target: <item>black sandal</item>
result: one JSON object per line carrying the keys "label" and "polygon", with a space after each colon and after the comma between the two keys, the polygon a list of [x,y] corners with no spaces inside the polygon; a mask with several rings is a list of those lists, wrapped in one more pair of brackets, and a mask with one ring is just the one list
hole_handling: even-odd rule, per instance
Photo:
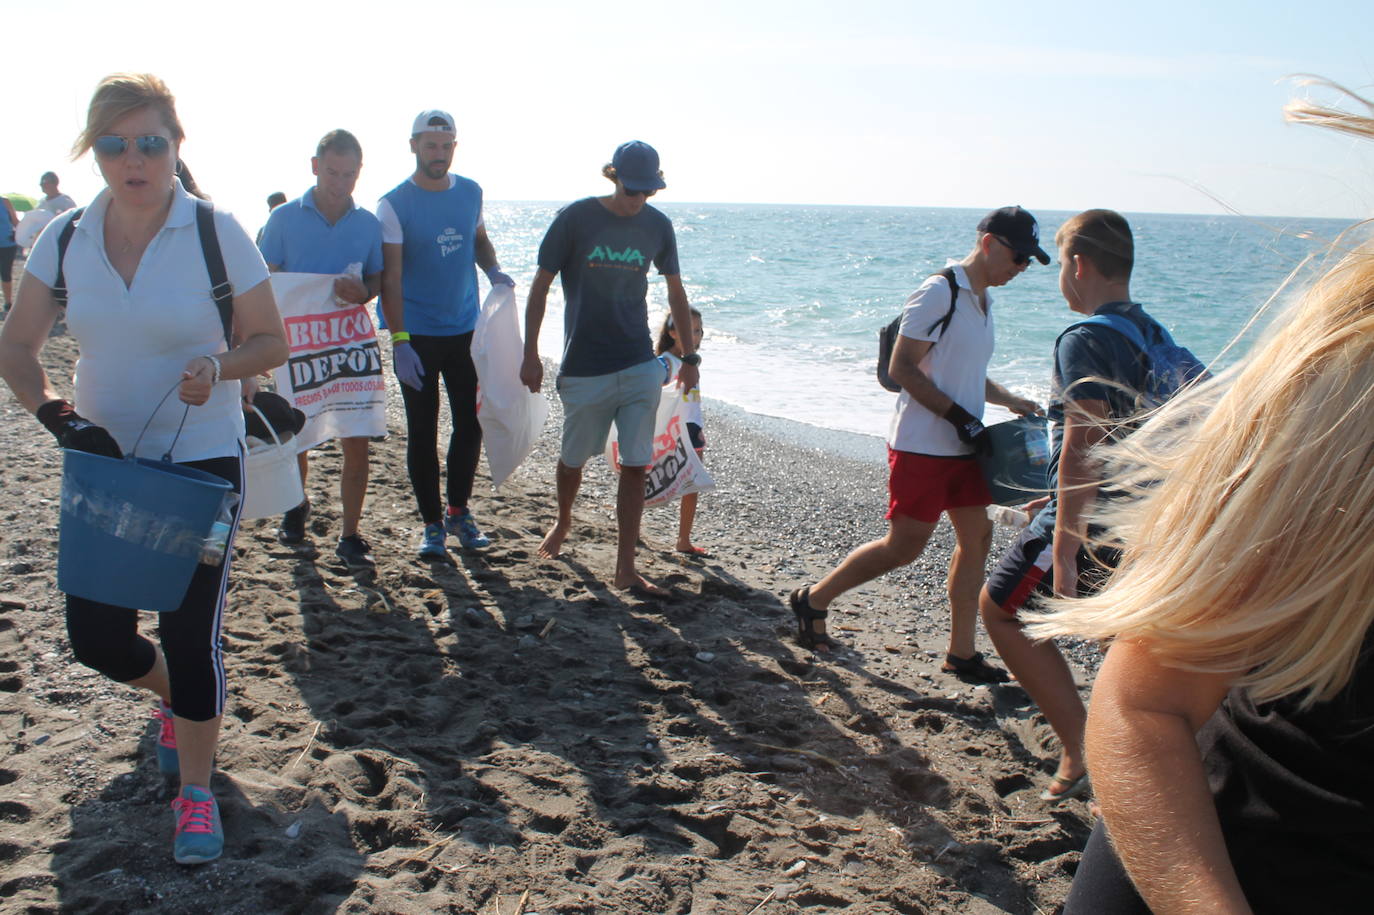
{"label": "black sandal", "polygon": [[994,684],[1007,682],[1011,679],[1007,672],[988,663],[981,652],[976,652],[966,659],[948,653],[941,671],[950,673],[967,682],[990,683]]}
{"label": "black sandal", "polygon": [[798,622],[798,642],[804,648],[814,651],[819,648],[829,652],[834,650],[839,646],[827,633],[814,631],[811,624],[817,620],[825,620],[828,615],[828,610],[817,610],[809,604],[809,587],[795,589],[788,595],[789,604]]}

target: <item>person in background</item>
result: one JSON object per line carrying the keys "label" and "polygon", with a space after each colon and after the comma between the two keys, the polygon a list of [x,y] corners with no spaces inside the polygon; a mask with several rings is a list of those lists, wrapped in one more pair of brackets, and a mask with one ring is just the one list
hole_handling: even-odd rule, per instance
{"label": "person in background", "polygon": [[[102,79],[91,100],[86,126],[74,145],[75,156],[92,150],[106,186],[87,208],[57,217],[31,253],[15,307],[0,332],[0,373],[19,401],[66,448],[119,458],[142,437],[141,452],[153,456],[171,452],[179,463],[222,477],[241,493],[243,421],[239,380],[271,369],[286,359],[285,336],[261,257],[240,225],[225,212],[212,214],[233,297],[232,316],[239,345],[229,348],[210,286],[195,215],[199,205],[173,175],[183,134],[172,94],[161,80],[151,74],[116,74]],[[67,595],[66,624],[75,659],[116,681],[152,691],[159,697],[157,759],[163,773],[179,775],[173,853],[176,862],[194,865],[220,856],[225,839],[210,779],[227,688],[220,636],[230,565],[228,557],[218,566],[199,564],[179,609],[159,617],[160,646],[138,634],[138,610]],[[65,320],[80,349],[75,371],[75,406],[60,396],[40,365],[39,354],[63,308],[54,293],[60,271],[67,294]],[[58,236],[79,217],[59,264]],[[159,407],[173,389],[188,408]],[[231,558],[235,518],[226,555]]]}
{"label": "person in background", "polygon": [[[383,260],[381,226],[374,214],[357,205],[352,196],[362,165],[362,149],[355,136],[346,130],[332,130],[319,141],[311,166],[317,182],[299,198],[274,209],[260,235],[258,245],[270,270],[339,275],[334,284],[335,296],[341,305],[360,305],[372,300],[380,289]],[[343,462],[340,478],[341,532],[334,552],[352,568],[372,567],[371,547],[358,533],[369,477],[369,439],[364,436],[340,438]],[[311,504],[308,499],[285,513],[278,531],[278,540],[289,545],[303,541]],[[309,451],[301,450],[297,458],[303,484],[309,473]],[[362,264],[362,278],[345,275],[351,264]]]}
{"label": "person in background", "polygon": [[18,250],[15,232],[19,219],[12,203],[8,198],[0,196],[0,205],[3,205],[3,211],[0,215],[0,286],[3,290],[3,309],[7,314],[13,302],[12,281],[13,264]]}
{"label": "person in background", "polygon": [[[481,267],[491,284],[515,285],[501,270],[483,220],[481,187],[470,179],[449,173],[456,147],[456,126],[449,113],[428,109],[415,118],[409,145],[416,161],[415,173],[379,200],[377,215],[382,225],[383,261],[380,326],[391,331],[394,370],[400,383],[407,417],[407,465],[423,526],[419,555],[430,560],[447,558],[446,534],[456,535],[465,550],[489,546],[469,507],[481,449],[481,428],[477,419],[477,377],[470,351],[479,310],[476,267]],[[448,397],[452,428],[447,454],[447,509],[440,497],[440,471],[437,456],[440,379]]]}
{"label": "person in background", "polygon": [[1007,285],[1027,268],[1032,258],[1046,265],[1049,258],[1040,246],[1035,218],[1017,205],[992,211],[978,225],[974,248],[962,261],[950,261],[945,272],[929,277],[906,302],[888,373],[903,389],[896,402],[888,439],[889,477],[888,532],[884,537],[860,546],[817,583],[791,591],[789,598],[803,647],[830,651],[835,647],[824,624],[831,602],[846,592],[919,558],[943,513],[948,516],[957,540],[946,581],[952,626],[943,670],[976,682],[1004,682],[1007,673],[989,664],[974,646],[978,614],[977,597],[991,543],[992,523],[986,512],[992,498],[974,456],[986,434],[981,419],[985,403],[999,404],[1021,415],[1040,411],[1036,403],[1015,395],[986,377],[995,339],[991,288]]}
{"label": "person in background", "polygon": [[[706,444],[703,428],[700,385],[687,389],[680,386],[680,374],[686,349],[679,337],[684,336],[676,331],[671,313],[666,316],[655,347],[656,354],[667,362],[667,383],[676,385],[680,391],[684,405],[682,409],[690,440],[699,457],[703,454]],[[678,534],[675,549],[690,555],[705,555],[707,551],[692,544],[691,537],[698,501],[698,494],[694,492],[683,495],[680,501]],[[698,351],[704,334],[701,311],[693,307],[690,311],[692,318],[692,351]]]}
{"label": "person in background", "polygon": [[[275,191],[267,196],[267,204],[269,211],[269,219],[271,212],[277,207],[287,202],[287,198],[284,192],[280,191]],[[261,248],[263,236],[266,227],[264,223],[264,227],[260,227],[255,238],[255,243]]]}
{"label": "person in background", "polygon": [[[1111,453],[1113,477],[1137,498],[1102,519],[1124,544],[1118,569],[1105,589],[1089,599],[1057,602],[1025,621],[1036,638],[1068,634],[1112,641],[1094,686],[1086,733],[1087,760],[1103,815],[1089,839],[1066,904],[1066,915],[1198,912],[1224,914],[1368,911],[1374,873],[1374,537],[1374,262],[1374,244],[1350,248],[1225,378],[1174,400]],[[1289,117],[1374,139],[1374,119],[1301,102],[1289,106]]]}
{"label": "person in background", "polygon": [[40,178],[40,184],[44,197],[38,204],[38,208],[46,211],[55,216],[61,213],[76,208],[76,203],[72,198],[59,190],[59,178],[53,171],[47,171]]}
{"label": "person in background", "polygon": [[[615,185],[612,194],[578,200],[559,211],[539,247],[538,268],[527,302],[525,348],[520,380],[533,392],[539,392],[544,374],[537,344],[552,281],[561,273],[565,300],[565,346],[556,385],[565,413],[556,477],[557,519],[538,549],[544,559],[558,556],[571,529],[573,507],[581,484],[585,462],[604,448],[613,421],[616,427],[621,465],[616,506],[618,537],[614,586],[660,597],[667,591],[638,574],[636,552],[644,504],[647,467],[652,463],[654,426],[663,383],[663,367],[654,354],[647,318],[647,273],[652,263],[665,278],[672,319],[677,327],[692,327],[690,305],[681,279],[675,233],[670,219],[646,200],[665,186],[657,151],[643,141],[630,141],[619,146],[601,173]],[[687,392],[697,386],[700,356],[684,336],[678,383]]]}

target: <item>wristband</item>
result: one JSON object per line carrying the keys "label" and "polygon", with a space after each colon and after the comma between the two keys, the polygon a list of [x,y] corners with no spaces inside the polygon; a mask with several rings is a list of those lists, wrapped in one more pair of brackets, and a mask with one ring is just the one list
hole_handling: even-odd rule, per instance
{"label": "wristband", "polygon": [[403,331],[391,333],[391,341],[394,345],[400,343],[408,342],[412,339],[410,333]]}
{"label": "wristband", "polygon": [[222,372],[222,366],[220,361],[215,355],[208,355],[203,356],[212,363],[212,379],[211,384],[214,385],[220,383]]}

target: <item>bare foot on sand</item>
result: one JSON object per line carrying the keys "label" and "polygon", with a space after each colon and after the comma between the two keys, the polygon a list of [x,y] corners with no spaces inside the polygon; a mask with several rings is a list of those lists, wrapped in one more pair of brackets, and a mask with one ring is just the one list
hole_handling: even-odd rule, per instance
{"label": "bare foot on sand", "polygon": [[541,558],[550,559],[558,557],[561,551],[561,547],[569,532],[569,525],[559,523],[554,526],[541,543],[537,552]]}
{"label": "bare foot on sand", "polygon": [[632,572],[625,576],[617,575],[614,584],[615,589],[626,590],[636,594],[649,597],[665,597],[670,593],[665,589],[651,582],[636,572]]}

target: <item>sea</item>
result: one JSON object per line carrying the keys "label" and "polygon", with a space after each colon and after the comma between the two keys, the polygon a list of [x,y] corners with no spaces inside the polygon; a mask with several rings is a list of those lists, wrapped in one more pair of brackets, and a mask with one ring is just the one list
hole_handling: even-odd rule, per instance
{"label": "sea", "polygon": [[[971,251],[983,209],[664,203],[658,207],[672,219],[677,233],[681,271],[691,303],[703,312],[701,385],[708,412],[713,404],[763,425],[785,424],[795,434],[858,436],[871,443],[885,435],[896,397],[875,383],[877,330],[899,314],[905,299],[928,276]],[[1225,367],[1245,352],[1272,318],[1330,261],[1331,251],[1351,243],[1350,223],[1342,220],[1208,215],[1126,213],[1137,244],[1132,293],[1184,345],[1214,367]],[[1013,391],[1043,403],[1049,391],[1052,348],[1057,336],[1074,318],[1059,293],[1053,234],[1071,212],[1036,212],[1049,267],[1034,261],[1018,278],[993,293],[997,340],[988,375]],[[503,265],[517,282],[521,300],[533,275],[538,244],[560,204],[487,202],[483,219]],[[556,360],[562,349],[561,285],[555,281],[540,342],[541,353]],[[665,282],[650,270],[649,321],[655,335],[667,310]],[[858,449],[867,455],[881,456],[881,445]],[[988,421],[1007,417],[990,407]]]}

